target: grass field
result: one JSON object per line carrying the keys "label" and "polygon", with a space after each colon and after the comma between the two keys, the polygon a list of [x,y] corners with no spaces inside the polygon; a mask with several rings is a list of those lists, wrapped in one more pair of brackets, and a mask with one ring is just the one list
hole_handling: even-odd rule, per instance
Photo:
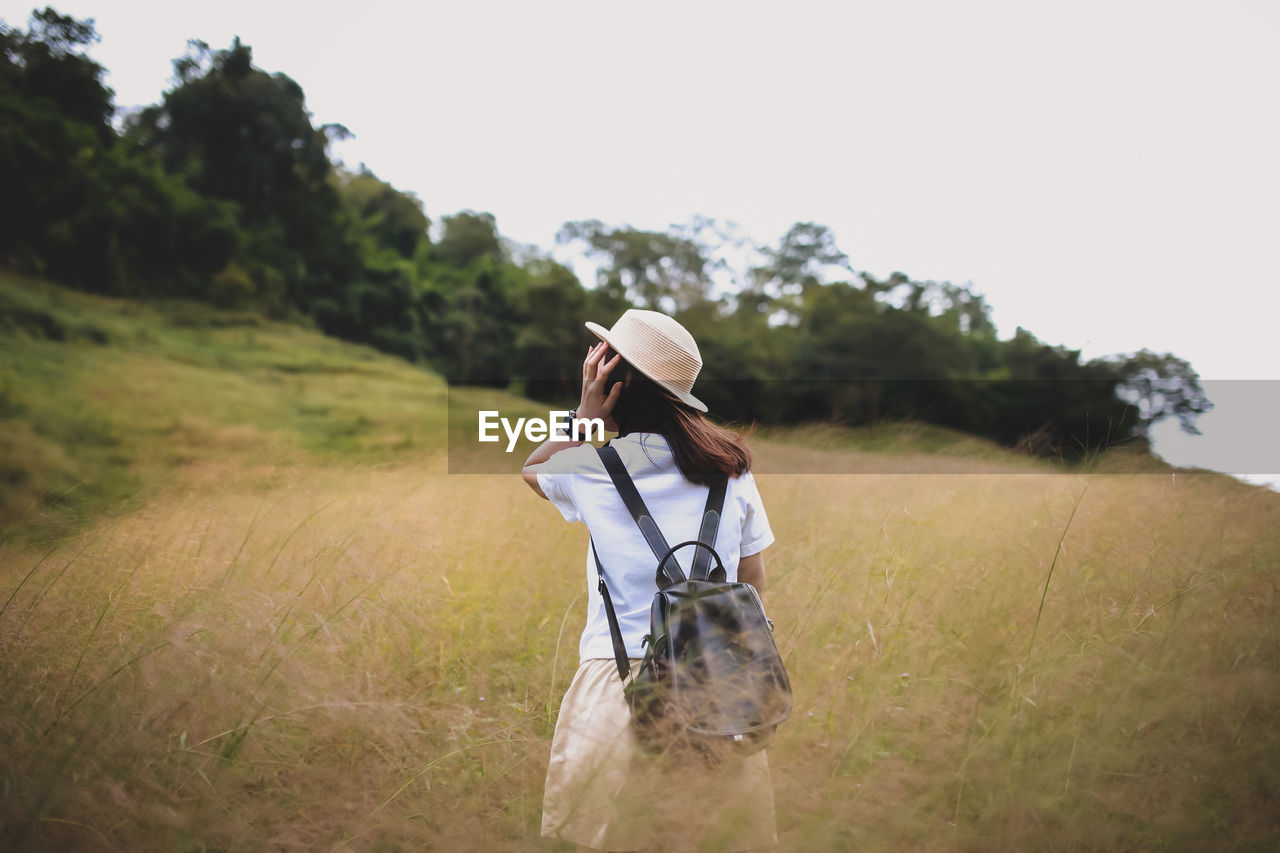
{"label": "grass field", "polygon": [[[0,280],[0,450],[6,542],[0,549],[0,847],[7,849],[325,849],[558,850],[537,836],[542,782],[558,702],[572,674],[584,614],[583,527],[567,525],[514,476],[446,475],[444,383],[419,369],[293,327],[184,305],[142,307],[86,297],[31,282]],[[770,750],[783,850],[1191,849],[1272,850],[1280,843],[1280,601],[1280,495],[1222,477],[1130,459],[1067,472],[987,446],[911,429],[895,437],[814,430],[765,435],[756,443],[760,486],[778,542],[767,554],[769,610],[796,687],[796,709]]]}

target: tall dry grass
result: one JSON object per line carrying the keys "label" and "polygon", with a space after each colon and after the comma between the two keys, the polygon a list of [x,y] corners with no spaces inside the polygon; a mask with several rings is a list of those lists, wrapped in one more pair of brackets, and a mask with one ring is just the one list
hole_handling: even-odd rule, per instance
{"label": "tall dry grass", "polygon": [[[441,456],[418,463],[369,467],[195,468],[146,507],[44,549],[9,547],[0,556],[0,843],[12,849],[561,849],[538,838],[541,787],[557,705],[576,664],[576,641],[585,617],[584,532],[530,494],[517,477],[446,475]],[[1280,841],[1276,814],[1280,640],[1277,598],[1280,496],[1218,477],[1031,474],[759,475],[760,486],[778,541],[767,554],[768,606],[795,685],[796,706],[770,751],[782,848],[790,850],[897,849],[1264,849]],[[761,445],[761,471],[791,449]]]}

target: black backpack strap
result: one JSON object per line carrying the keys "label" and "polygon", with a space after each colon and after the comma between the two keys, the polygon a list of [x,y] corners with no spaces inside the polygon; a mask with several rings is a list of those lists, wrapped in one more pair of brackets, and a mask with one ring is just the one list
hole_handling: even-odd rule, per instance
{"label": "black backpack strap", "polygon": [[[670,548],[649,512],[615,449],[607,445],[596,449],[629,511],[660,563],[655,581],[660,588],[664,586],[661,580],[666,579],[668,584],[683,581],[685,577],[674,557],[675,548]],[[695,555],[690,574],[694,579],[724,582],[725,572],[717,554],[715,570],[709,569],[727,490],[727,478],[721,478],[710,487],[698,539],[709,547],[704,548],[697,542],[687,542],[682,545],[695,544]],[[590,542],[598,576],[598,586],[609,627],[615,660],[620,679],[625,682],[630,675],[629,661],[616,614],[593,537]]]}
{"label": "black backpack strap", "polygon": [[598,588],[603,602],[610,631],[616,665],[621,680],[626,681],[630,673],[630,668],[628,658],[616,614],[604,576],[603,569],[596,550],[593,539],[590,539],[591,547],[599,578]]}
{"label": "black backpack strap", "polygon": [[[597,452],[629,512],[657,559],[661,560],[668,552],[669,546],[641,497],[616,450],[608,445],[603,445]],[[659,588],[686,580],[685,575],[673,555],[665,563],[659,566],[658,573],[666,577],[666,583],[658,583]]]}
{"label": "black backpack strap", "polygon": [[[714,549],[719,525],[723,510],[727,487],[727,478],[719,478],[711,485],[704,510],[703,520],[698,537],[699,541]],[[711,580],[724,583],[725,579],[722,566],[715,570],[716,577],[712,577],[711,562],[712,551],[701,547],[696,547],[689,577],[694,580]]]}
{"label": "black backpack strap", "polygon": [[[668,557],[659,567],[656,582],[659,588],[686,580],[683,571],[670,553],[669,546],[640,495],[616,450],[607,444],[596,449],[615,486],[653,553],[660,561]],[[727,478],[718,478],[709,489],[698,540],[714,548],[727,490]],[[711,556],[706,549],[700,547],[695,549],[690,579],[707,580],[711,573]],[[721,583],[725,580],[722,572],[717,570],[714,580]]]}

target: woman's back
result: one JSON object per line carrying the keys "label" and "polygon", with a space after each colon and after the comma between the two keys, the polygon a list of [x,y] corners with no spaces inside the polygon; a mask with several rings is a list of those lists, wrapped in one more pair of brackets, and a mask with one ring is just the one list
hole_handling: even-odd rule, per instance
{"label": "woman's back", "polygon": [[[649,609],[656,588],[655,575],[657,560],[625,506],[595,449],[588,444],[558,453],[542,466],[537,478],[545,494],[569,522],[582,521],[587,525],[603,566],[629,657],[643,656],[641,641],[649,628]],[[670,546],[697,538],[709,487],[693,484],[679,472],[665,437],[651,433],[634,433],[611,440],[648,509]],[[715,546],[731,581],[736,579],[740,556],[758,553],[774,541],[753,477],[749,473],[729,479]],[[612,656],[612,644],[600,597],[595,584],[596,570],[590,547],[585,552],[585,570],[591,597],[588,622],[579,647],[581,659]],[[688,575],[694,547],[682,549],[675,557]]]}

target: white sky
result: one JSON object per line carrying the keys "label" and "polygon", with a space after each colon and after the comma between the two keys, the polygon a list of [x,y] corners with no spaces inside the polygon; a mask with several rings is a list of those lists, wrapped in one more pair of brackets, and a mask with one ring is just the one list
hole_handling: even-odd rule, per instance
{"label": "white sky", "polygon": [[[316,122],[342,122],[358,136],[337,153],[422,198],[432,219],[466,208],[493,212],[504,236],[548,248],[563,221],[586,218],[658,229],[698,214],[736,221],[759,242],[773,242],[796,220],[830,225],[856,269],[970,283],[990,301],[1002,337],[1021,324],[1047,342],[1083,349],[1086,357],[1150,348],[1186,357],[1206,379],[1280,379],[1272,336],[1280,303],[1280,2],[1255,2],[780,2],[361,2],[342,6],[272,0],[190,3],[153,0],[61,0],[60,12],[96,19],[102,41],[91,53],[107,70],[121,107],[156,102],[188,37],[224,49],[236,34],[253,47],[258,66],[287,73],[303,86]],[[0,19],[23,27],[31,4],[0,0]]]}

